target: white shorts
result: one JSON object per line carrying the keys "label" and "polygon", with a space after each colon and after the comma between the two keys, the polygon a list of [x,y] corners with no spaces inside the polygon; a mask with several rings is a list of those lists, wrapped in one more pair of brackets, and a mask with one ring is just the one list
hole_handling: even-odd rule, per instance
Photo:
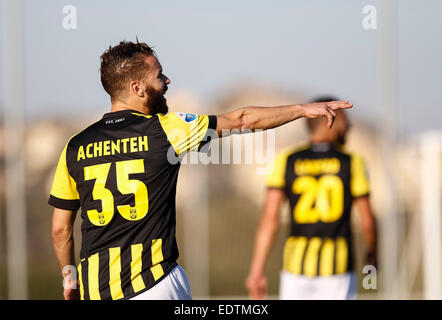
{"label": "white shorts", "polygon": [[343,274],[328,276],[309,277],[302,275],[296,275],[286,271],[281,271],[280,278],[280,282],[279,299],[284,300],[351,300],[356,299],[357,293],[357,278],[355,274],[351,272]]}
{"label": "white shorts", "polygon": [[129,299],[130,300],[191,300],[191,290],[190,285],[188,279],[184,270],[181,266],[176,266],[158,283],[150,289],[136,296]]}

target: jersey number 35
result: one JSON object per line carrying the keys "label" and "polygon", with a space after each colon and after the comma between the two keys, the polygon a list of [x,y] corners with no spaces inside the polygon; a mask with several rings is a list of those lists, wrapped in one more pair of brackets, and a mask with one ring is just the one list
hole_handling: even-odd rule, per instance
{"label": "jersey number 35", "polygon": [[[144,159],[131,160],[116,162],[116,179],[118,191],[124,194],[134,194],[135,200],[135,204],[133,207],[129,205],[118,205],[117,209],[122,217],[130,221],[134,221],[139,220],[145,217],[148,211],[148,191],[146,185],[141,181],[133,179],[129,179],[129,174],[138,173],[144,173]],[[105,163],[103,164],[95,165],[84,168],[84,174],[85,180],[91,180],[95,179],[95,182],[92,194],[94,200],[101,200],[102,204],[102,209],[100,213],[97,209],[87,210],[88,217],[92,224],[99,226],[103,226],[107,224],[112,220],[114,213],[114,198],[112,192],[105,187],[111,166],[111,163]]]}

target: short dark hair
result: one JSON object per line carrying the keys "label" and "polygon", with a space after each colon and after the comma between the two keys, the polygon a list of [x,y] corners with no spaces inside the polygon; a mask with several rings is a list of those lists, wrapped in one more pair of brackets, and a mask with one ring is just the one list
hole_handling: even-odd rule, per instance
{"label": "short dark hair", "polygon": [[[319,118],[307,118],[307,126],[309,130],[311,133],[315,131],[320,125],[323,121],[327,121],[326,120],[323,116]],[[337,101],[340,100],[336,97],[331,95],[326,95],[322,96],[319,96],[311,100],[310,103],[317,103],[333,101]]]}
{"label": "short dark hair", "polygon": [[100,67],[101,82],[106,92],[113,98],[121,94],[128,82],[135,80],[141,80],[149,69],[149,65],[144,61],[144,57],[149,56],[155,56],[155,53],[151,47],[145,43],[139,43],[138,38],[136,43],[128,41],[122,41],[114,47],[110,46],[100,57],[101,62]]}

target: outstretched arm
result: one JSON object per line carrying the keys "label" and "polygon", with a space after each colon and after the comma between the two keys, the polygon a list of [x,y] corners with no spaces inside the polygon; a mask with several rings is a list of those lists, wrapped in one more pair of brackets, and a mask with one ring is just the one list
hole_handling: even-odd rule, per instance
{"label": "outstretched arm", "polygon": [[[75,266],[73,227],[75,219],[76,211],[72,211],[54,208],[54,211],[52,221],[52,239],[55,253],[59,262],[63,278],[69,280],[68,274],[63,274],[65,266]],[[78,288],[73,290],[73,283],[68,283],[65,280],[64,295],[65,300],[78,300],[80,297]]]}
{"label": "outstretched arm", "polygon": [[266,261],[274,241],[275,236],[279,226],[279,218],[280,206],[285,196],[283,190],[277,189],[268,189],[267,192],[265,206],[255,238],[254,250],[251,264],[249,274],[246,280],[245,284],[251,298],[254,299],[264,299],[267,295],[267,279],[264,272]]}
{"label": "outstretched arm", "polygon": [[328,121],[328,127],[332,126],[336,114],[333,110],[351,108],[353,104],[350,104],[346,101],[330,101],[332,102],[306,104],[302,104],[272,107],[245,107],[217,116],[217,132],[220,137],[223,133],[222,130],[237,130],[241,131],[249,130],[253,131],[258,130],[264,130],[274,128],[303,117],[310,118],[327,117]]}

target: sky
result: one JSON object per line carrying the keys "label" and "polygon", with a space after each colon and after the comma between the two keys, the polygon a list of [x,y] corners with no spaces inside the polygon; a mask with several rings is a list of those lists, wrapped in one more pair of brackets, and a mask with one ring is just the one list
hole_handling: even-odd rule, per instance
{"label": "sky", "polygon": [[[275,1],[243,0],[208,1],[198,0],[177,1],[57,0],[23,0],[23,26],[24,100],[27,119],[54,116],[83,117],[108,110],[110,102],[100,83],[99,74],[99,57],[106,48],[124,39],[134,41],[135,37],[154,46],[165,73],[172,80],[168,95],[184,90],[189,91],[208,105],[232,87],[259,84],[297,95],[309,97],[331,93],[351,101],[356,107],[352,111],[355,117],[362,118],[376,127],[384,113],[376,105],[376,44],[377,30],[365,30],[362,26],[364,15],[362,11],[365,5],[378,5],[378,0],[279,0]],[[398,72],[399,130],[404,133],[416,133],[430,129],[442,129],[442,58],[442,20],[439,15],[442,10],[442,0],[399,0],[398,5]],[[64,5],[73,5],[77,11],[77,30],[63,29]]]}

